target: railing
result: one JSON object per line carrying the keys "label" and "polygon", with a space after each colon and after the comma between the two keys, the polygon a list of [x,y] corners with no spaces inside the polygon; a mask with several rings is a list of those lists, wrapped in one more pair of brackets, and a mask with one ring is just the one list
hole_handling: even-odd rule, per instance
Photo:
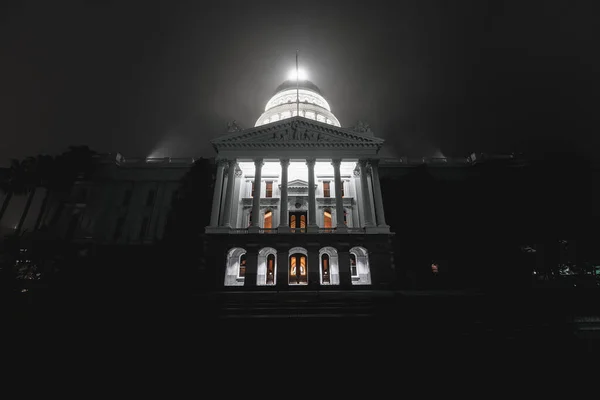
{"label": "railing", "polygon": [[259,231],[259,233],[266,234],[270,234],[277,233],[278,231],[278,229],[276,228],[260,228]]}
{"label": "railing", "polygon": [[248,229],[246,228],[230,228],[229,231],[229,233],[236,234],[246,234],[248,233]]}

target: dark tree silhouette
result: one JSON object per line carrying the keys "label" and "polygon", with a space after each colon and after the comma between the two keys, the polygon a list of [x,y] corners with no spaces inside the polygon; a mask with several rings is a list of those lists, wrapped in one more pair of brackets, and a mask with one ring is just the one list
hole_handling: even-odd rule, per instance
{"label": "dark tree silhouette", "polygon": [[7,195],[6,196],[3,202],[2,207],[0,210],[0,221],[1,221],[9,205],[13,195],[21,195],[27,192],[24,178],[25,168],[23,164],[20,160],[13,159],[9,168],[5,170],[5,172],[2,176],[0,182],[0,190]]}

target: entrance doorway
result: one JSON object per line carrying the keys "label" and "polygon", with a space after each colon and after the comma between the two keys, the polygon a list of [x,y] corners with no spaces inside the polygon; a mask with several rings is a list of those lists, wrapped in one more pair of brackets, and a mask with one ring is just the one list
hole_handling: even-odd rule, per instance
{"label": "entrance doorway", "polygon": [[306,229],[307,213],[306,211],[302,212],[291,212],[289,215],[289,225],[291,229]]}
{"label": "entrance doorway", "polygon": [[295,253],[289,256],[289,284],[307,284],[307,259],[306,255],[299,253]]}

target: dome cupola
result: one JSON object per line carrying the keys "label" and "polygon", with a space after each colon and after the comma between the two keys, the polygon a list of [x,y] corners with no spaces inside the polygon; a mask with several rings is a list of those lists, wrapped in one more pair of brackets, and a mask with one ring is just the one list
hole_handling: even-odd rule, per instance
{"label": "dome cupola", "polygon": [[[328,103],[322,95],[320,89],[313,83],[305,79],[301,79],[297,81],[293,80],[287,80],[280,85],[266,105],[265,110],[256,122],[255,126],[259,126],[270,123],[297,116],[299,111],[300,116],[339,127],[341,126],[339,122],[332,112]],[[296,101],[299,99],[299,107]]]}

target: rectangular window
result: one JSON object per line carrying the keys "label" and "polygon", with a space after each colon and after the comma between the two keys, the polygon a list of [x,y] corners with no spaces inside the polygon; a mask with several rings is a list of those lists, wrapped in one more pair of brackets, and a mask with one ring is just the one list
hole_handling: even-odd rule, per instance
{"label": "rectangular window", "polygon": [[330,196],[330,181],[323,181],[323,187],[324,197],[329,198]]}
{"label": "rectangular window", "polygon": [[254,180],[251,184],[251,196],[249,197],[254,197],[255,189],[255,187]]}
{"label": "rectangular window", "polygon": [[271,198],[273,193],[273,181],[267,181],[266,184],[266,196],[267,198]]}
{"label": "rectangular window", "polygon": [[120,238],[122,234],[124,222],[125,222],[125,217],[119,217],[117,220],[115,228],[114,237],[113,235],[114,240],[116,240]]}
{"label": "rectangular window", "polygon": [[149,219],[148,217],[145,217],[142,222],[139,235],[140,239],[144,238],[148,227]]}
{"label": "rectangular window", "polygon": [[131,189],[127,189],[125,192],[122,204],[123,206],[127,206],[131,203],[130,202],[132,195],[132,191]]}
{"label": "rectangular window", "polygon": [[344,181],[342,179],[341,184],[341,194],[342,198],[345,197],[344,185]]}
{"label": "rectangular window", "polygon": [[146,200],[146,206],[150,206],[154,205],[155,197],[156,192],[153,189],[148,192]]}

